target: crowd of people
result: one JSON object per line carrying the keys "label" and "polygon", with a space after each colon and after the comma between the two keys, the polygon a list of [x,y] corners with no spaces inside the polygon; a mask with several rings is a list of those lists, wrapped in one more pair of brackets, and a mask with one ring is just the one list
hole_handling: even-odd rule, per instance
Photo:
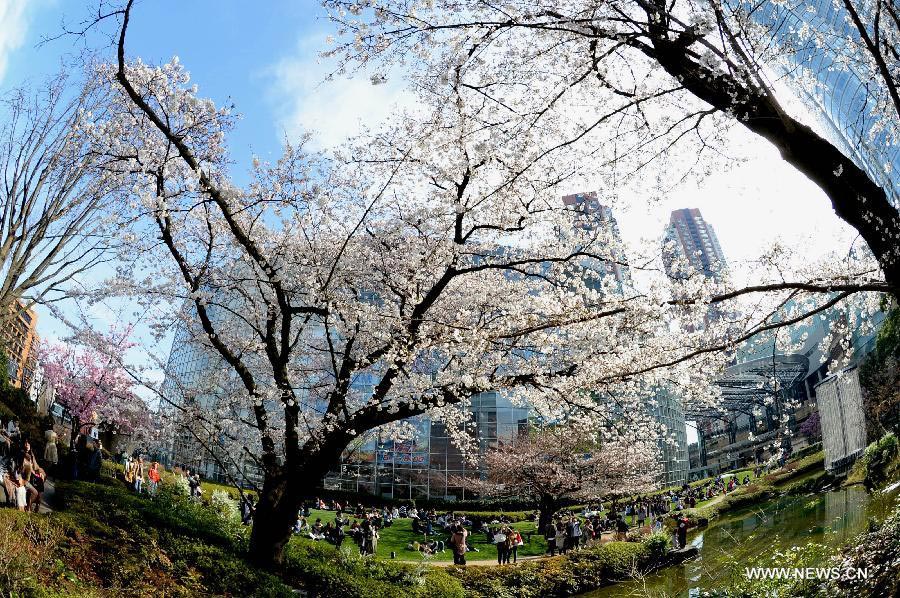
{"label": "crowd of people", "polygon": [[45,449],[43,453],[43,462],[47,468],[42,467],[33,449],[31,440],[19,428],[15,417],[0,422],[0,486],[3,490],[3,503],[23,511],[38,511],[48,477],[48,471],[56,468],[58,461],[57,434],[51,429],[45,433]]}
{"label": "crowd of people", "polygon": [[[139,494],[143,493],[146,484],[146,493],[151,497],[157,495],[159,484],[161,479],[159,463],[154,461],[148,468],[140,451],[135,451],[131,456],[124,452],[122,456],[123,475],[126,482]],[[199,488],[199,477],[197,484]]]}
{"label": "crowd of people", "polygon": [[[490,521],[458,512],[418,508],[414,505],[396,505],[376,507],[365,507],[359,503],[352,505],[316,498],[300,510],[294,530],[295,534],[341,546],[349,535],[354,541],[363,555],[374,554],[378,546],[379,531],[391,526],[396,519],[405,518],[410,519],[413,535],[420,537],[408,543],[407,550],[429,555],[452,550],[455,564],[466,564],[466,553],[478,551],[472,538],[484,533],[484,543],[496,546],[498,564],[517,563],[519,548],[530,542],[530,534],[523,535],[508,518],[501,516]],[[606,539],[625,541],[650,533],[671,530],[673,547],[684,548],[687,542],[688,519],[683,514],[684,510],[750,483],[750,474],[739,477],[731,475],[720,476],[694,486],[685,484],[680,488],[652,494],[613,499],[607,503],[597,503],[586,506],[580,513],[564,510],[556,514],[540,533],[546,540],[548,555],[564,554],[604,540],[603,533],[609,534]],[[323,522],[321,517],[310,521],[313,509],[335,512],[334,521]],[[246,524],[251,520],[254,507],[251,499],[242,503],[242,516]],[[537,512],[532,516],[537,521]]]}

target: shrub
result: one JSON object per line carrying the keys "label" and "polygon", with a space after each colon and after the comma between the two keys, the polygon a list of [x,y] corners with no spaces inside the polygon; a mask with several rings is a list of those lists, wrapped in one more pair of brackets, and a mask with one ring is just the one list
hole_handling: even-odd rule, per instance
{"label": "shrub", "polygon": [[238,505],[227,492],[220,490],[214,490],[210,497],[210,506],[218,516],[227,521],[236,522],[240,522],[241,519]]}
{"label": "shrub", "polygon": [[174,493],[182,496],[187,497],[190,495],[190,486],[188,481],[185,477],[180,475],[175,475],[173,485],[172,483],[170,487]]}
{"label": "shrub", "polygon": [[467,595],[476,598],[549,598],[569,596],[589,591],[628,577],[636,572],[651,569],[655,562],[648,547],[644,543],[610,542],[601,546],[573,552],[566,555],[537,562],[524,562],[515,567],[473,567],[469,568],[449,567],[448,572],[461,581]]}
{"label": "shrub", "polygon": [[868,490],[879,487],[889,480],[893,469],[897,468],[898,450],[898,440],[895,434],[889,433],[872,443],[866,448],[863,458],[865,470],[864,484]]}
{"label": "shrub", "polygon": [[664,556],[671,547],[671,539],[670,535],[662,531],[655,532],[644,538],[643,542],[652,558],[660,558]]}

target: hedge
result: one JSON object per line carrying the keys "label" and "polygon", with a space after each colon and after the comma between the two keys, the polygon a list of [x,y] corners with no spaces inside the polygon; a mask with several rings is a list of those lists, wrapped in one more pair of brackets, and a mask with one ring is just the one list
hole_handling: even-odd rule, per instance
{"label": "hedge", "polygon": [[598,547],[580,550],[566,555],[541,561],[526,561],[514,566],[482,567],[449,567],[448,572],[461,581],[466,597],[479,598],[560,598],[590,591],[629,577],[634,570],[650,570],[661,556],[656,549],[660,543],[636,542],[609,542]]}
{"label": "hedge", "polygon": [[463,598],[464,590],[460,582],[442,570],[430,568],[424,571],[413,566],[361,557],[356,550],[349,548],[341,549],[322,543],[315,544],[292,542],[285,551],[284,576],[302,586],[312,597],[381,598],[428,598],[432,597]]}

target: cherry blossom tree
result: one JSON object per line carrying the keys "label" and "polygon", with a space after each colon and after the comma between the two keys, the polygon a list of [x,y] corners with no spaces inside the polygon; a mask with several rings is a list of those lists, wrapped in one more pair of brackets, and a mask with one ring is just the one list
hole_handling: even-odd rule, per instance
{"label": "cherry blossom tree", "polygon": [[809,438],[816,438],[821,436],[821,429],[819,413],[818,411],[814,411],[804,420],[799,429],[800,433]]}
{"label": "cherry blossom tree", "polygon": [[[463,68],[423,77],[415,113],[399,114],[385,128],[355,140],[329,154],[309,154],[301,144],[288,144],[277,163],[254,160],[248,186],[234,184],[225,142],[234,115],[201,96],[177,58],[160,67],[126,59],[126,38],[133,2],[107,14],[120,22],[116,63],[98,67],[96,77],[110,86],[109,106],[87,126],[107,173],[133,192],[129,215],[149,229],[133,240],[132,262],[122,264],[108,290],[156,308],[161,333],[177,322],[188,335],[177,342],[198,345],[215,366],[192,405],[177,405],[208,436],[231,444],[230,456],[251,460],[264,475],[250,543],[252,557],[266,565],[279,564],[302,498],[338,461],[346,447],[375,431],[423,413],[445,424],[463,446],[473,438],[469,406],[474,395],[493,390],[530,409],[537,421],[603,434],[600,448],[626,446],[633,465],[650,460],[662,431],[647,412],[648,389],[667,385],[694,411],[718,404],[714,384],[739,344],[776,329],[795,325],[835,308],[848,308],[846,328],[864,327],[882,292],[890,291],[870,254],[860,251],[814,264],[797,261],[778,247],[759,258],[752,285],[736,289],[729,281],[695,274],[672,280],[663,269],[659,245],[626,260],[614,232],[586,211],[568,209],[560,199],[562,185],[581,179],[585,166],[618,153],[616,137],[578,143],[577,126],[560,109],[509,111],[509,102],[551,96],[511,91],[503,102],[475,83],[462,83]],[[633,285],[608,274],[613,263],[642,275]],[[619,123],[638,139],[644,132],[639,125]],[[791,344],[776,337],[777,350],[789,350]],[[706,318],[711,305],[724,316]]]}
{"label": "cherry blossom tree", "polygon": [[452,483],[471,490],[482,496],[532,500],[539,507],[538,529],[542,531],[559,509],[572,500],[593,500],[613,494],[619,495],[651,489],[656,482],[659,465],[651,439],[633,439],[626,443],[619,439],[607,442],[598,441],[595,435],[567,427],[545,429],[526,434],[486,452],[484,459],[485,476],[453,479]]}
{"label": "cherry blossom tree", "polygon": [[[516,130],[530,130],[539,136],[531,151],[551,153],[567,163],[580,147],[586,162],[612,196],[631,178],[645,187],[654,174],[662,180],[658,193],[663,194],[690,171],[718,162],[708,160],[728,148],[725,133],[736,124],[771,143],[785,160],[825,191],[837,216],[858,231],[877,260],[886,286],[896,299],[900,296],[900,213],[889,149],[897,144],[900,119],[898,87],[900,28],[896,3],[883,0],[841,0],[833,3],[796,0],[567,0],[484,2],[477,0],[326,0],[324,4],[337,26],[337,45],[329,54],[343,58],[348,69],[361,64],[387,72],[396,64],[412,71],[417,84],[443,90],[499,135]],[[785,98],[785,76],[817,104],[835,106],[842,112],[831,117],[847,128],[846,141],[853,153],[814,130]],[[837,84],[850,95],[858,85],[864,98],[832,100]],[[868,158],[870,170],[866,171],[859,155]],[[690,156],[691,160],[673,160],[672,155]]]}
{"label": "cherry blossom tree", "polygon": [[77,435],[84,432],[86,427],[105,425],[123,433],[129,434],[147,430],[149,425],[148,407],[133,391],[134,381],[120,363],[122,353],[129,347],[126,334],[111,333],[88,346],[65,343],[40,346],[40,363],[47,383],[55,389],[55,402],[61,405],[72,418],[70,445],[74,446]]}

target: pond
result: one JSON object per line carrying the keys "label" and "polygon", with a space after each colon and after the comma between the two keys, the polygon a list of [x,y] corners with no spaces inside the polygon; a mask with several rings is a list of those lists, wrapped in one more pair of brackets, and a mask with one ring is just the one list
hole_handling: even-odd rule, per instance
{"label": "pond", "polygon": [[719,587],[728,582],[733,572],[732,559],[751,565],[762,564],[772,553],[811,541],[836,546],[843,545],[864,530],[870,518],[882,519],[896,506],[898,499],[897,488],[889,493],[867,493],[860,485],[846,489],[807,495],[786,497],[729,514],[689,536],[689,544],[699,548],[699,557],[682,564],[664,569],[638,580],[627,581],[584,594],[581,598],[607,598],[629,596],[679,597],[698,596],[701,592]]}

